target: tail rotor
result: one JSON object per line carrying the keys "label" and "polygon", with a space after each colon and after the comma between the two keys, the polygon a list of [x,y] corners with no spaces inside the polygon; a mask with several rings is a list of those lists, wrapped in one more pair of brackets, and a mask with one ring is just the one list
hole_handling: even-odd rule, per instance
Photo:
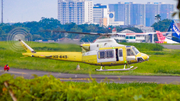
{"label": "tail rotor", "polygon": [[[26,28],[22,27],[17,27],[15,28],[8,33],[7,42],[10,47],[9,47],[12,51],[19,52],[21,52],[19,51],[24,49],[22,47],[19,43],[19,39],[26,41],[31,41],[32,40],[32,36],[28,30]],[[28,42],[28,44],[32,44],[30,43]]]}

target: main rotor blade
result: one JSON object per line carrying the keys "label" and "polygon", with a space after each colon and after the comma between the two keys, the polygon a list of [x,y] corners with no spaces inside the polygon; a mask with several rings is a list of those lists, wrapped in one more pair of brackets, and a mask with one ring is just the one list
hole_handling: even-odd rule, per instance
{"label": "main rotor blade", "polygon": [[45,30],[51,32],[51,33],[55,32],[60,33],[70,33],[77,34],[81,34],[94,35],[107,36],[118,35],[116,34],[111,34],[105,33],[101,33],[87,32],[78,32],[66,31],[52,30]]}
{"label": "main rotor blade", "polygon": [[101,35],[103,33],[99,33],[89,32],[91,33],[85,32],[78,32],[66,31],[53,30],[47,30],[45,31],[53,32],[66,33],[70,33],[79,34],[83,34],[96,35]]}
{"label": "main rotor blade", "polygon": [[[52,33],[54,32],[61,33],[67,33],[80,34],[93,35],[107,36],[107,37],[115,35],[120,35],[125,33],[101,33],[87,32],[77,32],[67,31],[53,30],[46,30],[44,31],[48,31]],[[137,35],[141,35],[145,34],[143,35],[151,34],[155,34],[158,32],[147,32],[145,33],[127,33],[125,34],[130,34],[134,35],[132,34]],[[174,33],[172,32],[159,32],[162,33]]]}

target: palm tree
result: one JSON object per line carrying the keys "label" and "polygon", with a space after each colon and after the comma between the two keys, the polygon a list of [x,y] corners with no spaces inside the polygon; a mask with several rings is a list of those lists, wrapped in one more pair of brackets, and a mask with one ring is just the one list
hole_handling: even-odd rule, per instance
{"label": "palm tree", "polygon": [[178,11],[173,13],[172,16],[173,18],[175,15],[179,15],[178,16],[180,20],[180,0],[176,0],[178,1],[178,3],[176,7],[178,10]]}

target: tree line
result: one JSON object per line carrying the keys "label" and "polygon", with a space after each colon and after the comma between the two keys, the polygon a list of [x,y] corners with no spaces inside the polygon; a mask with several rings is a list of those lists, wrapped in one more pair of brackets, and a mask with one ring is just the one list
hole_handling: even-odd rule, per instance
{"label": "tree line", "polygon": [[[106,27],[102,27],[98,25],[92,24],[86,24],[78,25],[74,23],[61,24],[57,19],[51,18],[45,18],[43,16],[39,22],[35,21],[30,22],[16,23],[13,24],[7,23],[0,24],[0,41],[6,41],[7,39],[8,33],[15,28],[20,27],[22,27],[26,29],[31,33],[33,41],[36,40],[55,40],[66,37],[69,38],[74,39],[80,39],[85,42],[90,41],[92,42],[94,40],[100,36],[94,35],[87,35],[69,34],[67,35],[63,33],[51,32],[45,30],[61,30],[79,32],[89,32],[106,33],[111,33],[111,32],[114,27],[112,26]],[[117,29],[117,31],[121,31],[125,29],[129,29],[135,32],[142,32],[141,30],[133,27],[125,28],[116,27]]]}
{"label": "tree line", "polygon": [[[81,39],[81,41],[86,42],[90,41],[91,42],[95,40],[95,39],[99,37],[98,35],[88,35],[70,34],[60,33],[54,32],[50,32],[46,30],[59,30],[79,32],[88,32],[105,33],[111,33],[114,26],[102,27],[98,25],[92,24],[86,24],[78,25],[74,23],[61,24],[57,19],[51,18],[46,18],[42,17],[40,21],[35,21],[19,23],[14,23],[12,24],[8,23],[4,23],[0,24],[0,41],[6,41],[7,39],[8,33],[15,28],[20,27],[22,27],[26,29],[31,33],[33,41],[38,40],[55,40],[55,41],[61,38],[68,37],[66,38],[77,39]],[[142,31],[139,29],[131,26],[126,28],[123,28],[119,26],[116,26],[117,32],[119,32],[123,30],[128,29],[137,33],[141,33]],[[156,27],[157,24],[156,24],[152,26],[156,29],[157,25]],[[164,29],[163,30],[167,29],[167,27]],[[170,24],[166,25],[169,26],[169,25]],[[163,27],[158,27],[161,28]],[[161,23],[160,25],[162,25]]]}

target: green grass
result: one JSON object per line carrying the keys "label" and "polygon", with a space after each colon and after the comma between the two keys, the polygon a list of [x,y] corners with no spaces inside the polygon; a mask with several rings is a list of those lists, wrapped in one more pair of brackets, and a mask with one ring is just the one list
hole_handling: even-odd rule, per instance
{"label": "green grass", "polygon": [[163,50],[163,46],[162,46],[159,44],[145,43],[119,43],[122,44],[127,45],[134,46],[138,49],[140,49],[140,51],[162,51]]}
{"label": "green grass", "polygon": [[[11,90],[14,95],[17,99],[19,101],[73,101],[179,101],[180,99],[180,85],[178,84],[167,84],[145,83],[137,83],[137,82],[121,84],[115,83],[108,83],[102,82],[98,83],[94,80],[90,79],[88,83],[82,82],[64,82],[58,79],[51,75],[49,76],[46,75],[41,77],[36,77],[38,76],[34,75],[35,79],[25,79],[22,77],[15,77],[9,74],[4,74],[0,76],[0,100],[3,101],[10,101],[12,100],[10,94],[9,95],[9,90]],[[9,84],[7,88],[4,84],[5,82]]]}
{"label": "green grass", "polygon": [[[161,49],[162,47],[160,45],[156,44],[147,44],[143,43],[143,44],[139,43],[134,44],[134,43],[129,44],[137,47],[139,51],[140,51],[149,55],[150,57],[149,61],[143,62],[144,63],[133,64],[131,65],[139,67],[135,70],[131,71],[125,71],[99,72],[95,71],[95,69],[99,69],[101,67],[82,63],[75,62],[63,61],[47,59],[40,58],[24,57],[21,53],[26,51],[21,48],[21,47],[16,48],[12,48],[11,44],[9,44],[6,42],[0,42],[0,65],[2,67],[6,64],[10,64],[8,65],[12,68],[18,68],[27,69],[40,70],[53,72],[72,73],[80,73],[85,74],[83,73],[89,74],[87,73],[98,74],[119,75],[179,75],[180,73],[180,63],[179,65],[180,57],[180,50],[165,49]],[[81,49],[79,45],[71,44],[47,43],[27,42],[32,48],[37,49],[34,51],[76,51],[80,53]],[[116,69],[123,68],[123,64],[122,66],[106,66],[106,69]],[[76,70],[76,68],[79,63],[80,65],[81,70]],[[153,49],[160,49],[160,50],[153,51],[155,50]],[[161,48],[157,48],[157,47],[161,47]],[[15,49],[14,51],[11,49]]]}

